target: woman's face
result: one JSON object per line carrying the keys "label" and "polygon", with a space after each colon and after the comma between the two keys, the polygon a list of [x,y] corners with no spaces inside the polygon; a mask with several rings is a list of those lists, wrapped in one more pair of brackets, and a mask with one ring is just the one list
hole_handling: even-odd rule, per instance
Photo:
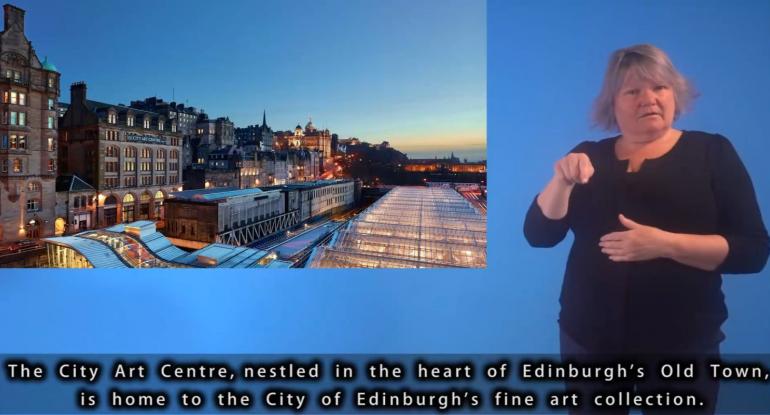
{"label": "woman's face", "polygon": [[615,98],[614,109],[617,123],[622,134],[631,136],[656,138],[670,129],[674,121],[675,107],[675,98],[671,86],[639,77],[634,71],[630,71],[626,74],[623,84]]}

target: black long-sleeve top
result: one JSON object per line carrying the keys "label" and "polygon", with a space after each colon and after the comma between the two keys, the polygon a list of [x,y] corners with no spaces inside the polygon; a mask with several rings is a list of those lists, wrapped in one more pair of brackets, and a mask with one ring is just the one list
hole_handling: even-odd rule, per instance
{"label": "black long-sleeve top", "polygon": [[[560,220],[551,220],[544,216],[535,199],[529,209],[524,226],[525,237],[533,247],[550,247],[559,243],[570,229],[574,234],[574,242],[568,258],[561,296],[560,324],[563,329],[582,345],[595,352],[684,352],[720,342],[724,337],[719,327],[728,318],[721,286],[721,273],[757,273],[764,267],[770,250],[767,232],[763,223],[750,177],[730,142],[723,136],[686,130],[670,152],[658,158],[645,160],[637,172],[627,172],[628,160],[618,160],[613,149],[618,137],[579,144],[572,152],[588,154],[596,172],[586,185],[575,185],[570,196],[568,214]],[[624,230],[617,217],[620,213],[638,223],[677,233],[721,235],[728,241],[729,253],[717,270],[705,271],[667,259],[630,262],[613,262],[599,249],[599,239],[607,233]]]}

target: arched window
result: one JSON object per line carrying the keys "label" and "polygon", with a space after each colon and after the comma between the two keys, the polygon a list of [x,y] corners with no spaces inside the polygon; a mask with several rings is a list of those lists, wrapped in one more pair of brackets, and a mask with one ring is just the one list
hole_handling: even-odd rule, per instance
{"label": "arched window", "polygon": [[129,193],[124,196],[123,201],[123,222],[131,222],[135,221],[135,207],[134,205],[135,199],[133,195]]}
{"label": "arched window", "polygon": [[119,152],[120,154],[119,148],[116,146],[107,146],[105,155],[108,157],[119,157]]}
{"label": "arched window", "polygon": [[142,148],[142,158],[151,158],[152,156],[152,151],[150,148],[146,147],[144,148]]}
{"label": "arched window", "polygon": [[162,220],[164,217],[163,203],[164,199],[164,194],[160,191],[155,192],[154,209],[154,216],[156,220]]}

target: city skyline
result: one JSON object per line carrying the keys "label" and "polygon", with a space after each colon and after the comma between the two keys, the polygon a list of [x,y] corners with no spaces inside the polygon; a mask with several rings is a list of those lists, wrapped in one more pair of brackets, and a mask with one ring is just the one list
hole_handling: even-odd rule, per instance
{"label": "city skyline", "polygon": [[24,0],[12,3],[27,11],[26,29],[39,56],[55,64],[62,75],[62,102],[69,102],[69,84],[79,81],[87,82],[91,99],[122,104],[152,96],[204,109],[211,117],[227,116],[239,127],[261,123],[263,110],[273,130],[288,130],[311,119],[318,128],[328,128],[342,138],[354,137],[377,144],[386,139],[394,147],[414,158],[450,155],[471,160],[486,159],[486,20],[484,3],[465,1],[408,3],[366,4],[337,1],[284,3],[235,1],[220,7],[211,7],[202,2],[137,3],[125,4],[84,1],[62,4],[42,4]]}

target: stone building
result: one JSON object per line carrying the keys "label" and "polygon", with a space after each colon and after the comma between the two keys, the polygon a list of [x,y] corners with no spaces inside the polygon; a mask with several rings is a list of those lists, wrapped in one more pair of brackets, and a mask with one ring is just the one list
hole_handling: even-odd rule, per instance
{"label": "stone building", "polygon": [[328,129],[319,130],[315,127],[310,118],[304,129],[298,124],[293,131],[280,131],[275,134],[275,142],[274,146],[276,150],[301,149],[299,148],[318,151],[321,155],[323,159],[322,165],[331,163],[332,154],[331,145],[332,139],[332,135]]}
{"label": "stone building", "polygon": [[275,134],[271,128],[266,124],[266,111],[263,111],[263,116],[262,125],[252,125],[242,128],[236,128],[235,133],[236,141],[240,147],[244,149],[245,152],[250,153],[258,151],[268,151],[273,150],[273,145],[275,138]]}
{"label": "stone building", "polygon": [[76,175],[89,184],[98,192],[94,226],[101,227],[143,219],[163,220],[163,204],[169,193],[178,190],[182,184],[182,134],[178,131],[175,118],[170,120],[161,114],[129,107],[88,100],[86,83],[79,82],[71,85],[71,103],[59,125],[59,157],[60,175]]}
{"label": "stone building", "polygon": [[54,235],[56,198],[55,191],[57,168],[57,103],[60,92],[60,75],[55,66],[46,60],[40,61],[35,50],[25,34],[25,11],[7,3],[4,8],[4,29],[0,37],[0,244],[27,238],[38,238]]}

